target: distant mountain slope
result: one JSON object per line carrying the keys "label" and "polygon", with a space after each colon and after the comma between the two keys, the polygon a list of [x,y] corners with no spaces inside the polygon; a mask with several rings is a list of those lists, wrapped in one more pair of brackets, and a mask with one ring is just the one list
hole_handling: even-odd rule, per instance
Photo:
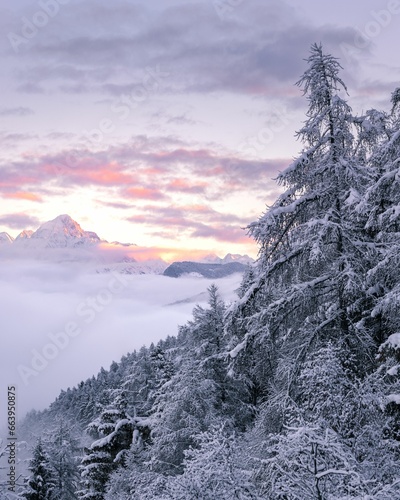
{"label": "distant mountain slope", "polygon": [[34,232],[35,231],[29,230],[23,230],[15,239],[15,241],[21,240],[25,240],[31,238],[31,237]]}
{"label": "distant mountain slope", "polygon": [[202,258],[199,262],[205,263],[220,264],[224,264],[236,262],[247,265],[247,264],[251,264],[255,261],[247,255],[234,254],[228,253],[225,257],[221,258],[214,254],[209,254]]}
{"label": "distant mountain slope", "polygon": [[131,258],[127,258],[119,262],[113,262],[103,266],[97,267],[96,270],[99,273],[115,272],[125,274],[140,275],[145,274],[149,274],[162,275],[164,270],[167,268],[168,264],[161,259],[154,259],[143,261],[136,261]]}
{"label": "distant mountain slope", "polygon": [[1,232],[0,235],[0,245],[3,244],[10,244],[13,242],[13,238],[7,233],[5,232]]}
{"label": "distant mountain slope", "polygon": [[225,277],[235,273],[243,273],[247,266],[239,262],[233,262],[225,264],[200,263],[196,262],[182,261],[184,262],[174,262],[163,272],[164,276],[167,276],[177,278],[183,275],[187,274],[203,276],[203,277],[211,279],[216,279]]}

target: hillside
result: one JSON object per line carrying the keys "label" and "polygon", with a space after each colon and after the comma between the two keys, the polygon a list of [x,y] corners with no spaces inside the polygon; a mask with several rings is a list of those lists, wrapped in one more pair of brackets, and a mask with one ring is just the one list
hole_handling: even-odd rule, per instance
{"label": "hillside", "polygon": [[225,277],[235,273],[243,273],[247,269],[245,265],[238,262],[232,262],[224,264],[214,264],[202,263],[185,261],[183,262],[174,262],[164,270],[163,275],[175,278],[185,275],[193,275],[213,279],[217,279]]}

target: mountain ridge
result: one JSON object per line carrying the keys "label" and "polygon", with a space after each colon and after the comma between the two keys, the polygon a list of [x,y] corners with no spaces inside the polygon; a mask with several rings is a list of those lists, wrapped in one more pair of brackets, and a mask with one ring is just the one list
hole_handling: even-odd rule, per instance
{"label": "mountain ridge", "polygon": [[177,261],[169,263],[160,258],[154,257],[138,261],[134,257],[133,251],[140,248],[137,244],[130,243],[110,242],[99,237],[96,232],[84,230],[79,223],[67,214],[61,214],[55,218],[40,225],[35,231],[29,230],[22,230],[15,239],[7,233],[0,233],[0,246],[13,251],[13,256],[23,257],[29,253],[29,257],[62,261],[77,261],[99,263],[95,269],[96,273],[116,272],[126,274],[157,274],[176,277],[187,274],[216,279],[237,272],[244,272],[246,266],[255,262],[247,255],[243,255],[228,253],[223,258],[211,253],[198,260]]}
{"label": "mountain ridge", "polygon": [[215,263],[205,263],[189,261],[184,261],[180,262],[175,262],[170,265],[164,270],[163,275],[169,277],[178,278],[185,275],[203,277],[210,279],[217,279],[225,277],[235,273],[241,273],[245,271],[246,265],[239,262]]}

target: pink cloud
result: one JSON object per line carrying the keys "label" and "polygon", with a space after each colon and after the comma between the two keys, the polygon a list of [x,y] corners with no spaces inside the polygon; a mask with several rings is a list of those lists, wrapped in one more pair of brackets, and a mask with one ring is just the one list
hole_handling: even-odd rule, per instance
{"label": "pink cloud", "polygon": [[175,178],[166,186],[168,190],[179,192],[199,193],[203,193],[209,185],[207,182],[197,182],[193,180],[190,180],[182,178]]}
{"label": "pink cloud", "polygon": [[[97,202],[115,209],[124,210],[126,220],[142,225],[147,235],[169,234],[171,239],[181,238],[201,238],[212,241],[248,244],[249,240],[243,229],[259,215],[248,213],[244,200],[249,196],[254,200],[270,201],[271,189],[277,188],[271,178],[288,165],[291,160],[279,159],[260,161],[251,161],[234,154],[183,144],[169,138],[139,138],[125,145],[112,147],[96,152],[71,150],[52,155],[36,155],[28,151],[18,162],[0,165],[2,172],[0,183],[0,192],[10,199],[26,199],[32,201],[40,201],[40,196],[46,194],[46,200],[51,201],[51,195],[66,195],[77,187],[87,189],[92,200],[95,186]],[[231,201],[237,196],[238,203],[226,214],[213,208],[216,201],[224,200],[228,195]],[[260,212],[264,205],[260,201]]]}
{"label": "pink cloud", "polygon": [[126,197],[136,199],[161,200],[165,198],[165,194],[158,190],[154,188],[143,187],[141,186],[137,186],[135,187],[131,187],[126,189],[121,193]]}
{"label": "pink cloud", "polygon": [[107,186],[124,185],[132,183],[132,177],[121,172],[109,170],[105,167],[98,170],[88,171],[80,171],[78,175],[81,180],[90,182],[94,184]]}
{"label": "pink cloud", "polygon": [[193,249],[184,249],[175,247],[161,246],[147,247],[133,246],[126,248],[116,248],[115,245],[107,244],[102,243],[100,247],[100,252],[106,254],[108,253],[114,257],[117,255],[121,256],[127,256],[136,260],[141,261],[161,259],[167,262],[190,260],[198,260],[203,258],[211,252],[215,251],[212,249],[206,251]]}
{"label": "pink cloud", "polygon": [[29,201],[42,202],[42,198],[39,196],[35,194],[28,192],[19,191],[17,192],[5,193],[3,196],[6,198],[13,199],[17,199]]}
{"label": "pink cloud", "polygon": [[66,189],[78,186],[98,186],[106,189],[110,187],[120,187],[122,197],[135,195],[141,199],[162,199],[167,191],[206,196],[210,199],[216,199],[225,195],[227,186],[230,193],[251,191],[257,195],[271,187],[271,178],[290,163],[289,159],[279,159],[263,161],[252,161],[244,159],[237,155],[227,154],[203,148],[193,149],[188,146],[176,148],[174,140],[170,140],[169,149],[167,139],[133,143],[130,147],[126,146],[111,147],[102,151],[92,152],[87,150],[64,152],[54,155],[36,155],[31,152],[23,154],[21,160],[13,163],[0,165],[2,169],[1,191],[17,191],[30,192],[33,187],[43,189],[50,182]]}
{"label": "pink cloud", "polygon": [[[139,223],[154,228],[169,228],[162,231],[165,237],[166,231],[172,239],[177,233],[181,236],[186,233],[188,237],[213,239],[217,241],[244,244],[249,244],[250,240],[243,228],[247,226],[255,217],[250,217],[246,220],[234,214],[224,213],[219,212],[205,205],[197,204],[164,207],[166,206],[149,205],[142,207],[142,212],[132,216],[126,219],[137,224]],[[159,229],[151,232],[152,235],[159,236]]]}

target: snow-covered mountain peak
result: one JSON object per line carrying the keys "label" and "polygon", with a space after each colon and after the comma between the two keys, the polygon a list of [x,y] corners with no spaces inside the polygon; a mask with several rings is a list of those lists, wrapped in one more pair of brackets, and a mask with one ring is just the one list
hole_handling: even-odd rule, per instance
{"label": "snow-covered mountain peak", "polygon": [[24,230],[16,237],[15,241],[20,240],[24,240],[28,239],[32,236],[33,232],[32,230]]}
{"label": "snow-covered mountain peak", "polygon": [[162,274],[169,267],[179,270],[171,271],[177,275],[195,273],[200,276],[216,278],[238,272],[243,272],[243,265],[253,261],[250,257],[233,254],[227,254],[223,259],[212,253],[208,254],[200,261],[201,265],[192,261],[177,262],[170,265],[150,251],[148,259],[146,256],[146,248],[141,249],[136,244],[116,242],[110,243],[102,239],[94,232],[83,230],[79,223],[66,214],[62,214],[52,220],[44,223],[35,231],[25,230],[20,233],[15,240],[6,233],[0,233],[0,243],[3,254],[17,258],[27,257],[60,262],[83,262],[87,264],[93,262],[96,272],[100,273],[113,271],[128,274]]}
{"label": "snow-covered mountain peak", "polygon": [[247,255],[233,254],[230,253],[226,254],[224,258],[219,258],[216,254],[210,253],[198,261],[203,263],[220,264],[224,264],[236,262],[246,265],[251,264],[255,261]]}
{"label": "snow-covered mountain peak", "polygon": [[13,242],[13,238],[7,233],[5,232],[1,232],[0,235],[0,244],[10,244]]}
{"label": "snow-covered mountain peak", "polygon": [[30,236],[29,241],[37,243],[40,246],[47,248],[61,248],[93,245],[99,243],[101,241],[97,234],[93,232],[83,230],[80,225],[67,214],[63,214],[50,221],[43,224],[34,232]]}
{"label": "snow-covered mountain peak", "polygon": [[245,265],[250,264],[254,262],[254,260],[246,254],[245,255],[235,254],[228,253],[222,260],[223,264],[235,262],[238,262]]}

